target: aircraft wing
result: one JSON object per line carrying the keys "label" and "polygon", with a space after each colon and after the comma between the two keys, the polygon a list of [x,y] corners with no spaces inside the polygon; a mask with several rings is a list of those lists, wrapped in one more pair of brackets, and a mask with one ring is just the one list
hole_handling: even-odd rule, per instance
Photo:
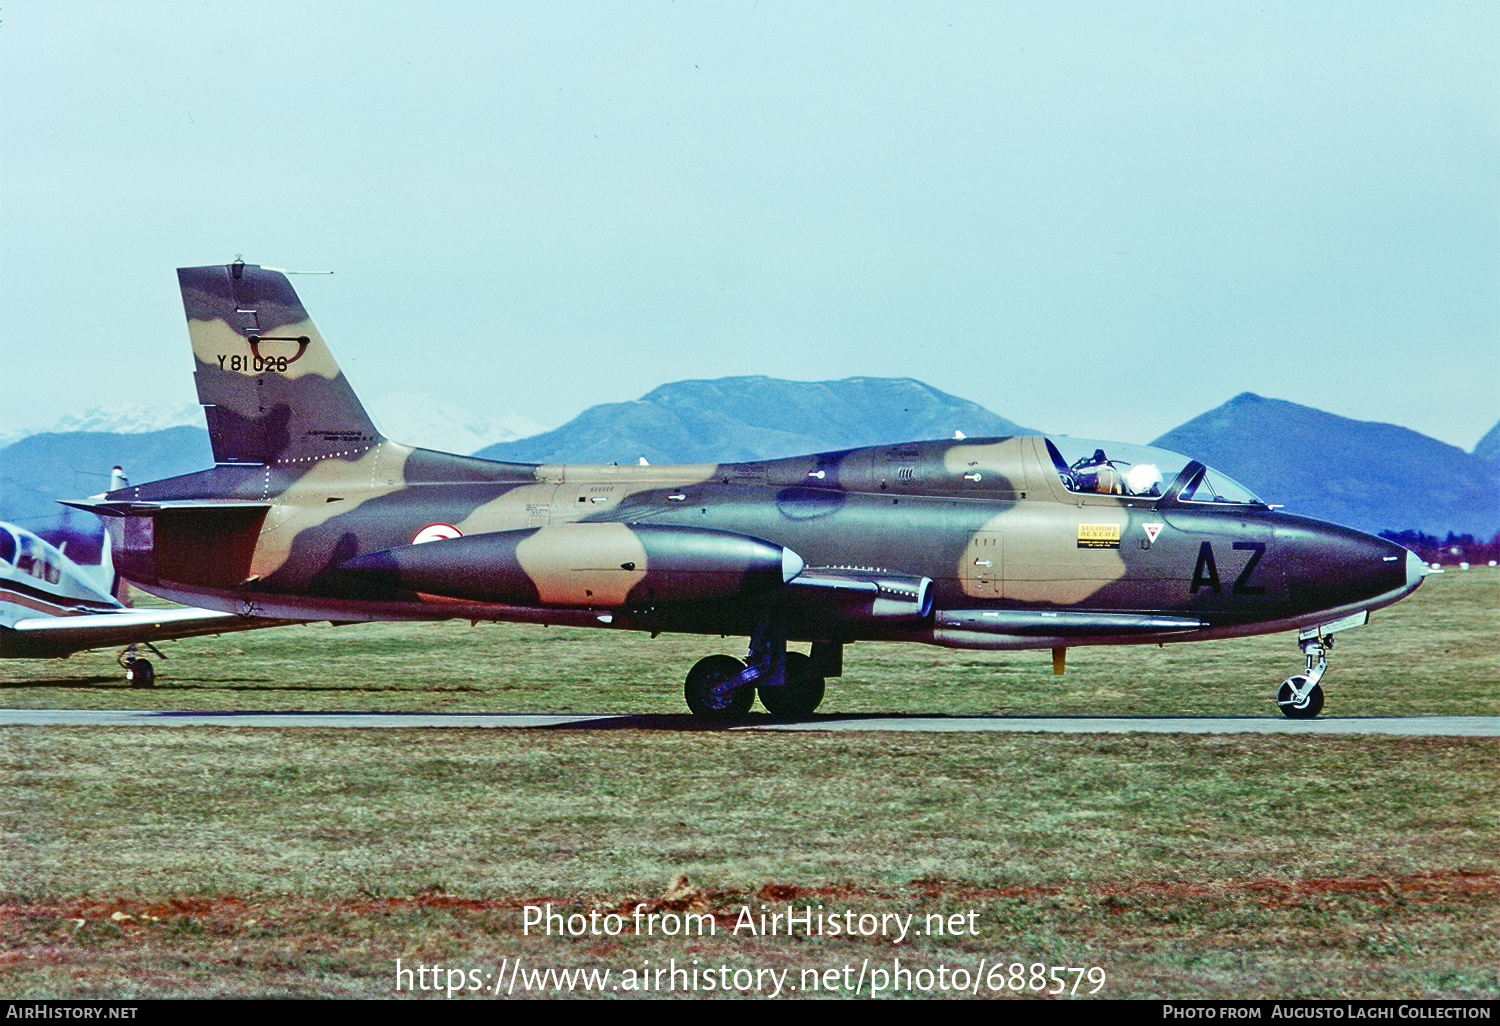
{"label": "aircraft wing", "polygon": [[237,614],[190,608],[175,609],[135,609],[74,616],[38,616],[17,621],[6,632],[6,656],[33,657],[59,656],[82,650],[241,631],[285,624],[293,621],[241,616]]}

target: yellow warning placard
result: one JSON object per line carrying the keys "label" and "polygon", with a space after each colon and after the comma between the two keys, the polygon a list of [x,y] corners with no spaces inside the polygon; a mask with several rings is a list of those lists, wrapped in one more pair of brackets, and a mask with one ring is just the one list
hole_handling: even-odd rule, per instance
{"label": "yellow warning placard", "polygon": [[1077,548],[1120,548],[1121,527],[1117,524],[1078,524]]}

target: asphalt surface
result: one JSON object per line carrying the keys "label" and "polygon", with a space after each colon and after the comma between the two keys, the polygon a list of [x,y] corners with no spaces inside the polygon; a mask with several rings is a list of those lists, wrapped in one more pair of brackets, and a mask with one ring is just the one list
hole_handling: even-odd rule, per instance
{"label": "asphalt surface", "polygon": [[1267,717],[1033,717],[833,716],[781,723],[764,716],[753,716],[737,724],[705,725],[687,715],[658,715],[225,712],[174,712],[127,710],[0,710],[0,726],[430,729],[434,728],[644,730],[756,730],[808,732],[861,731],[956,733],[1006,732],[1077,733],[1302,734],[1500,737],[1500,717],[1339,717],[1301,720]]}

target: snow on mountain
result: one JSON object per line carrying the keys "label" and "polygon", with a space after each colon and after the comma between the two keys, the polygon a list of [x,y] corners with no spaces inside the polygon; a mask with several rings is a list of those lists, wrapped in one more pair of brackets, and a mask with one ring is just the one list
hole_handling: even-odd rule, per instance
{"label": "snow on mountain", "polygon": [[0,449],[29,436],[45,433],[104,432],[123,434],[142,434],[181,426],[204,427],[203,409],[196,403],[184,403],[179,405],[148,407],[132,404],[109,407],[95,407],[65,414],[49,426],[25,428],[0,434]]}
{"label": "snow on mountain", "polygon": [[[491,419],[423,393],[390,393],[370,402],[370,412],[387,437],[399,442],[459,454],[468,454],[493,444],[513,441],[541,432],[544,427],[516,413]],[[26,428],[0,434],[0,449],[30,436],[46,433],[102,432],[120,434],[143,434],[178,427],[205,427],[203,410],[196,402],[172,406],[146,407],[132,404],[110,407],[97,407],[65,414],[49,426]]]}
{"label": "snow on mountain", "polygon": [[542,426],[515,413],[498,418],[484,417],[428,394],[401,392],[382,395],[369,402],[369,410],[382,433],[392,440],[424,448],[465,455],[497,443],[513,441],[541,432]]}

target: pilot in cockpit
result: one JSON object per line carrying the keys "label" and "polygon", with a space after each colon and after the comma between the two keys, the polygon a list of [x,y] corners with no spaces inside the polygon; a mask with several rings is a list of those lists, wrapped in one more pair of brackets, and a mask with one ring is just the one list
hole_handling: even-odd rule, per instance
{"label": "pilot in cockpit", "polygon": [[1153,497],[1161,495],[1164,484],[1163,476],[1156,464],[1141,463],[1133,465],[1124,475],[1126,494]]}
{"label": "pilot in cockpit", "polygon": [[1103,448],[1095,449],[1093,456],[1079,460],[1071,468],[1075,484],[1073,490],[1103,494],[1123,494],[1123,485],[1121,476],[1108,459]]}
{"label": "pilot in cockpit", "polygon": [[1104,494],[1142,496],[1151,497],[1160,495],[1164,480],[1157,465],[1145,463],[1132,465],[1123,464],[1129,468],[1123,472],[1110,460],[1102,448],[1097,448],[1091,457],[1081,459],[1070,467],[1071,487],[1074,491]]}

